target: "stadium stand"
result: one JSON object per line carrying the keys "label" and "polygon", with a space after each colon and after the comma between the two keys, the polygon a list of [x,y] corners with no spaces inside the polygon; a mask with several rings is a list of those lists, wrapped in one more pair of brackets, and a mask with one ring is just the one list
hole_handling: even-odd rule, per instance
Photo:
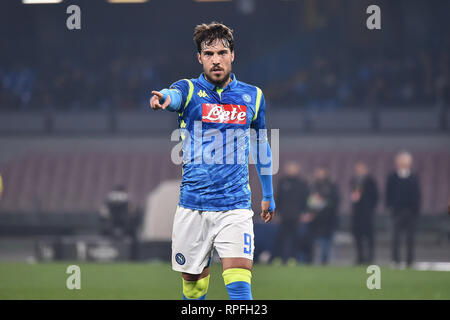
{"label": "stadium stand", "polygon": [[[237,20],[235,6],[223,6],[220,10],[225,20],[233,21],[232,27],[238,32],[236,52],[239,57],[234,69],[241,81],[258,84],[264,91],[267,99],[277,107],[300,108],[318,110],[340,109],[347,107],[408,108],[414,106],[425,109],[449,104],[449,36],[443,13],[448,11],[444,1],[426,8],[433,19],[416,22],[426,24],[433,37],[427,37],[405,27],[399,32],[385,32],[374,41],[366,41],[367,34],[352,25],[360,22],[356,15],[350,19],[336,19],[348,9],[364,12],[362,2],[343,5],[331,10],[323,8],[336,6],[334,1],[323,1],[320,23],[310,26],[311,19],[302,19],[308,10],[298,3],[272,1],[258,7],[258,15],[248,15],[252,19],[283,19],[277,23],[263,24]],[[59,18],[57,11],[44,14],[35,8],[28,8],[37,18],[17,25],[12,22],[7,27],[16,28],[21,37],[8,37],[7,49],[0,53],[0,111],[80,111],[143,110],[147,108],[148,90],[161,88],[183,77],[197,77],[199,72],[193,53],[194,47],[191,38],[191,28],[203,18],[200,11],[187,22],[182,13],[190,10],[190,3],[179,1],[177,13],[180,25],[147,20],[139,7],[129,8],[130,16],[121,27],[105,31],[104,26],[108,21],[86,17],[90,33],[69,33],[63,28],[54,28]],[[103,10],[108,10],[109,19],[116,21],[125,19],[121,11],[112,9],[106,3],[90,8],[92,17],[104,16]],[[402,16],[405,21],[418,18],[417,13],[423,10],[416,4],[402,7]],[[5,26],[9,19],[23,15],[23,7],[17,6],[4,9],[10,13],[4,20]],[[155,38],[170,53],[170,57],[152,47],[152,42],[142,40]],[[397,18],[388,16],[383,18],[386,28],[396,29]],[[172,37],[160,37],[157,32],[162,26],[166,35],[177,35],[177,41],[172,41]],[[386,11],[395,10],[397,4],[387,2],[383,4]],[[171,4],[158,4],[162,11],[171,10]],[[37,46],[39,37],[45,38],[45,45]],[[51,29],[51,37],[44,34]]]}
{"label": "stadium stand", "polygon": [[[0,203],[0,212],[12,212],[34,214],[45,212],[57,214],[82,213],[96,213],[100,207],[108,190],[117,183],[124,183],[136,202],[143,207],[150,191],[165,180],[179,178],[180,168],[171,163],[169,154],[149,152],[85,151],[75,150],[70,152],[54,153],[32,152],[1,166],[5,187],[4,197]],[[296,152],[285,152],[280,155],[282,165],[288,159],[295,159],[300,162],[305,173],[310,173],[318,164],[329,167],[332,178],[338,182],[343,199],[340,211],[344,215],[349,213],[349,182],[355,162],[360,159],[366,162],[373,171],[380,190],[384,190],[386,174],[391,170],[394,151],[298,151]],[[416,168],[423,186],[423,203],[422,212],[426,215],[445,213],[450,189],[450,153],[447,149],[440,151],[423,151],[413,152]],[[257,190],[257,181],[252,179],[252,189]],[[378,208],[379,213],[383,213],[383,205]]]}

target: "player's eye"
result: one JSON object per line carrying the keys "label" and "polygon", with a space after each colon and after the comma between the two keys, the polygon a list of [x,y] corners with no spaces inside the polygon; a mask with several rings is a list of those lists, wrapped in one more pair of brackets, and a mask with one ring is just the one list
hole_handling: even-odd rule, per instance
{"label": "player's eye", "polygon": [[207,56],[211,56],[214,54],[211,52],[205,52],[203,53]]}

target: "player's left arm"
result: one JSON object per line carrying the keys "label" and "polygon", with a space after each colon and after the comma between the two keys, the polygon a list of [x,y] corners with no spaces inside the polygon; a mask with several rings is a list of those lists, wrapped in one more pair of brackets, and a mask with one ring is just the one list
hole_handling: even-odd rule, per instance
{"label": "player's left arm", "polygon": [[251,126],[252,130],[250,145],[250,150],[255,163],[256,170],[262,187],[263,198],[261,204],[261,218],[267,223],[272,219],[274,212],[275,206],[272,177],[272,158],[271,149],[267,137],[267,131],[265,121],[265,115],[266,105],[264,97],[261,91],[258,89],[255,114],[252,120]]}

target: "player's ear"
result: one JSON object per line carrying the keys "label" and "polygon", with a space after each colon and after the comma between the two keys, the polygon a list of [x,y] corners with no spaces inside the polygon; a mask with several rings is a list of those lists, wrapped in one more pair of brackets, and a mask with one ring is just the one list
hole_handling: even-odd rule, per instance
{"label": "player's ear", "polygon": [[231,62],[234,62],[234,56],[235,58],[234,51],[235,50],[231,51]]}
{"label": "player's ear", "polygon": [[203,64],[201,60],[201,53],[197,53],[198,62],[201,64]]}

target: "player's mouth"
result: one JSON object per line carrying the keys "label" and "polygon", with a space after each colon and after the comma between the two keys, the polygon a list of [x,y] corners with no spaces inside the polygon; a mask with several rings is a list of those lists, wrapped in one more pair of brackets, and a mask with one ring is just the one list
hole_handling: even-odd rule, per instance
{"label": "player's mouth", "polygon": [[223,73],[223,69],[213,69],[211,70],[214,75],[218,76],[222,74]]}

